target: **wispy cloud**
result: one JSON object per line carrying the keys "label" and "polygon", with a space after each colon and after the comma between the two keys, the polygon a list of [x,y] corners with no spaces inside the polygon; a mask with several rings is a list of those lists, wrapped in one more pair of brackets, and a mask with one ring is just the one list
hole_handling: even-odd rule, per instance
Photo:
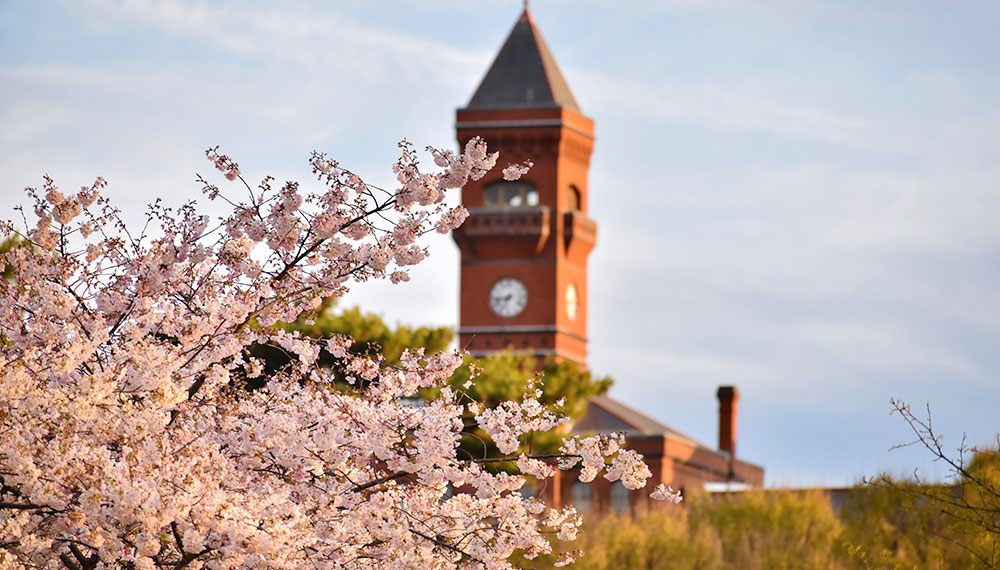
{"label": "wispy cloud", "polygon": [[589,99],[600,105],[625,105],[633,114],[662,122],[686,124],[721,129],[743,129],[766,132],[785,137],[823,140],[836,143],[864,146],[869,145],[873,133],[881,126],[876,122],[817,108],[781,103],[769,98],[740,95],[736,86],[698,85],[687,81],[667,82],[657,78],[645,78],[641,83],[626,77],[613,77],[577,72]]}
{"label": "wispy cloud", "polygon": [[435,74],[434,80],[449,82],[463,76],[455,71],[474,72],[488,54],[472,53],[424,36],[402,34],[360,24],[345,16],[332,15],[337,9],[324,5],[322,9],[300,4],[277,7],[267,4],[236,2],[205,3],[176,0],[88,0],[81,15],[96,26],[107,26],[110,21],[118,28],[147,28],[239,56],[296,63],[316,69],[317,73],[332,74],[343,71],[370,77],[392,78],[402,72],[427,74],[443,68],[450,71],[446,74]]}

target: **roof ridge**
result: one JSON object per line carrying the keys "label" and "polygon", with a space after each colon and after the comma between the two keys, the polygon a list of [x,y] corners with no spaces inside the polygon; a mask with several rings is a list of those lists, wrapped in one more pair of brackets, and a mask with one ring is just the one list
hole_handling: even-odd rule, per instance
{"label": "roof ridge", "polygon": [[608,405],[619,408],[619,410],[612,410],[605,406],[603,409],[608,413],[616,417],[625,423],[635,426],[638,429],[642,429],[642,426],[634,424],[634,420],[623,415],[622,412],[631,415],[635,418],[647,423],[654,425],[659,429],[663,429],[662,434],[666,435],[670,435],[688,440],[700,447],[711,449],[706,445],[694,438],[627,404],[619,400],[606,395],[591,396],[591,400],[599,400]]}

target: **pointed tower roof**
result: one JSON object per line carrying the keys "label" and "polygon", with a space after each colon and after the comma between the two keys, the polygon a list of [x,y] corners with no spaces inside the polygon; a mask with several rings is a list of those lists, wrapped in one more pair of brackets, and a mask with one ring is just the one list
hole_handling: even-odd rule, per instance
{"label": "pointed tower roof", "polygon": [[469,103],[466,109],[499,109],[520,108],[525,109],[548,108],[568,108],[580,114],[579,107],[532,17],[526,7]]}

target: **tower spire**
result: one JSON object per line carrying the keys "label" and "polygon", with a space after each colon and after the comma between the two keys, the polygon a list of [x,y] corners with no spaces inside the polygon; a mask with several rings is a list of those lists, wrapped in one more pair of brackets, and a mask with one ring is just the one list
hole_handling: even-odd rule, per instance
{"label": "tower spire", "polygon": [[524,0],[525,10],[516,23],[469,103],[466,109],[484,109],[519,108],[524,109],[567,108],[579,113],[580,109],[542,36],[528,11],[529,1]]}

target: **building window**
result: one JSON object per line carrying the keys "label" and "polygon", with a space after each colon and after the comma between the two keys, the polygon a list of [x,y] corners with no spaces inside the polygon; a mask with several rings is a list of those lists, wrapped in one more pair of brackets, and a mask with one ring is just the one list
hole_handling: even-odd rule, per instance
{"label": "building window", "polygon": [[581,210],[581,194],[578,188],[573,185],[568,186],[567,199],[567,209],[570,211],[577,211]]}
{"label": "building window", "polygon": [[529,183],[518,181],[501,181],[487,186],[484,191],[484,207],[507,208],[532,207],[537,206],[539,198],[537,189]]}
{"label": "building window", "polygon": [[571,505],[581,514],[588,514],[591,510],[592,492],[590,484],[577,481],[572,488],[572,496]]}
{"label": "building window", "polygon": [[630,504],[630,491],[619,481],[615,481],[611,487],[611,500],[613,509],[616,514],[618,514],[629,510]]}

